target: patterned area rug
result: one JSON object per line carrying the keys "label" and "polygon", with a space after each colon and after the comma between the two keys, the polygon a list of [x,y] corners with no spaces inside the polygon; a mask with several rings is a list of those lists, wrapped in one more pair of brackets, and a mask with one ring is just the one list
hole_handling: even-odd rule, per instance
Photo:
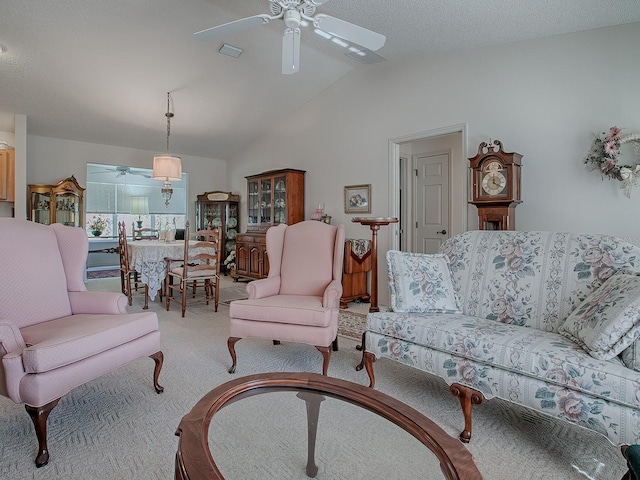
{"label": "patterned area rug", "polygon": [[349,310],[340,310],[338,320],[338,334],[342,336],[354,339],[360,341],[362,337],[362,333],[364,332],[366,323],[366,314],[348,311]]}
{"label": "patterned area rug", "polygon": [[87,271],[87,279],[93,279],[106,278],[115,277],[119,276],[120,269],[109,269],[107,270],[97,270]]}

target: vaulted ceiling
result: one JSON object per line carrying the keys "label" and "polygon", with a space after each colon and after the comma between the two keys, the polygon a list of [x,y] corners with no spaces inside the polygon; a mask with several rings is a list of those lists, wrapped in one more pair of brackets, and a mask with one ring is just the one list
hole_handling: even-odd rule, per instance
{"label": "vaulted ceiling", "polygon": [[[165,150],[166,122],[166,92],[171,92],[174,116],[171,126],[171,152],[226,160],[269,130],[270,126],[300,107],[355,68],[376,69],[376,65],[364,65],[345,55],[345,49],[315,34],[312,27],[302,28],[300,71],[293,75],[281,75],[281,62],[283,23],[279,21],[228,36],[224,41],[245,51],[236,59],[217,53],[222,41],[196,41],[192,33],[245,17],[269,12],[269,0],[2,0],[0,11],[0,43],[8,49],[0,55],[0,131],[13,131],[13,114],[26,114],[29,134],[158,151]],[[415,56],[419,61],[427,61],[422,56],[640,21],[640,7],[637,0],[535,0],[519,1],[489,0],[333,0],[315,9],[387,36],[386,45],[376,53],[391,63]],[[279,0],[285,4],[296,0]]]}

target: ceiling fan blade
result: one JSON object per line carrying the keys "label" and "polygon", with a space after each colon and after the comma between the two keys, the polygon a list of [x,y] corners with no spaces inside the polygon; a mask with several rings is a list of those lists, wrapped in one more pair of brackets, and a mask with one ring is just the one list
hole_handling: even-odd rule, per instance
{"label": "ceiling fan blade", "polygon": [[210,28],[194,33],[195,39],[206,41],[221,38],[231,34],[249,29],[261,25],[268,23],[271,19],[270,15],[263,14],[245,18]]}
{"label": "ceiling fan blade", "polygon": [[376,51],[383,47],[386,41],[385,36],[364,28],[334,17],[323,14],[318,14],[315,18],[314,26],[326,32],[338,37],[366,48],[372,51]]}
{"label": "ceiling fan blade", "polygon": [[306,4],[311,6],[316,7],[320,6],[326,3],[331,0],[306,0],[305,2]]}
{"label": "ceiling fan blade", "polygon": [[300,52],[300,28],[287,28],[284,33],[283,37],[282,60],[282,74],[293,74],[299,72]]}

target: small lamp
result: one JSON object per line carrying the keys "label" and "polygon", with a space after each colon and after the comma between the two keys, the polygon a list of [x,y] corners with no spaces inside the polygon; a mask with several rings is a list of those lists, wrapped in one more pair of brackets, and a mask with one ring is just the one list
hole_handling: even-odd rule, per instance
{"label": "small lamp", "polygon": [[170,112],[170,94],[168,91],[167,96],[167,112],[165,115],[167,118],[167,153],[163,154],[155,155],[153,161],[153,169],[152,178],[158,180],[163,180],[163,186],[161,190],[162,196],[165,201],[165,205],[168,206],[173,192],[170,181],[178,181],[182,179],[181,158],[169,154],[170,121],[174,114]]}
{"label": "small lamp", "polygon": [[141,215],[149,215],[148,201],[148,197],[131,197],[131,204],[130,213],[135,215],[136,213],[138,216],[137,225],[138,229],[142,229],[142,224]]}

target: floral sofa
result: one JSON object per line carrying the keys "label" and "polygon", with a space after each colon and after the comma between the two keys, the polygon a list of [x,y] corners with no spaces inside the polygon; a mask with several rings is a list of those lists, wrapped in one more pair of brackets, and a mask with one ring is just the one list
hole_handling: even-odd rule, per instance
{"label": "floral sofa", "polygon": [[369,375],[371,388],[375,384],[373,362],[378,358],[389,358],[443,378],[460,401],[466,426],[460,435],[462,442],[471,440],[471,407],[495,396],[599,432],[616,445],[640,443],[640,349],[636,338],[640,331],[640,248],[610,236],[551,232],[471,231],[450,238],[442,246],[439,255],[424,255],[393,251],[387,253],[392,312],[369,313],[364,338],[363,364]]}

